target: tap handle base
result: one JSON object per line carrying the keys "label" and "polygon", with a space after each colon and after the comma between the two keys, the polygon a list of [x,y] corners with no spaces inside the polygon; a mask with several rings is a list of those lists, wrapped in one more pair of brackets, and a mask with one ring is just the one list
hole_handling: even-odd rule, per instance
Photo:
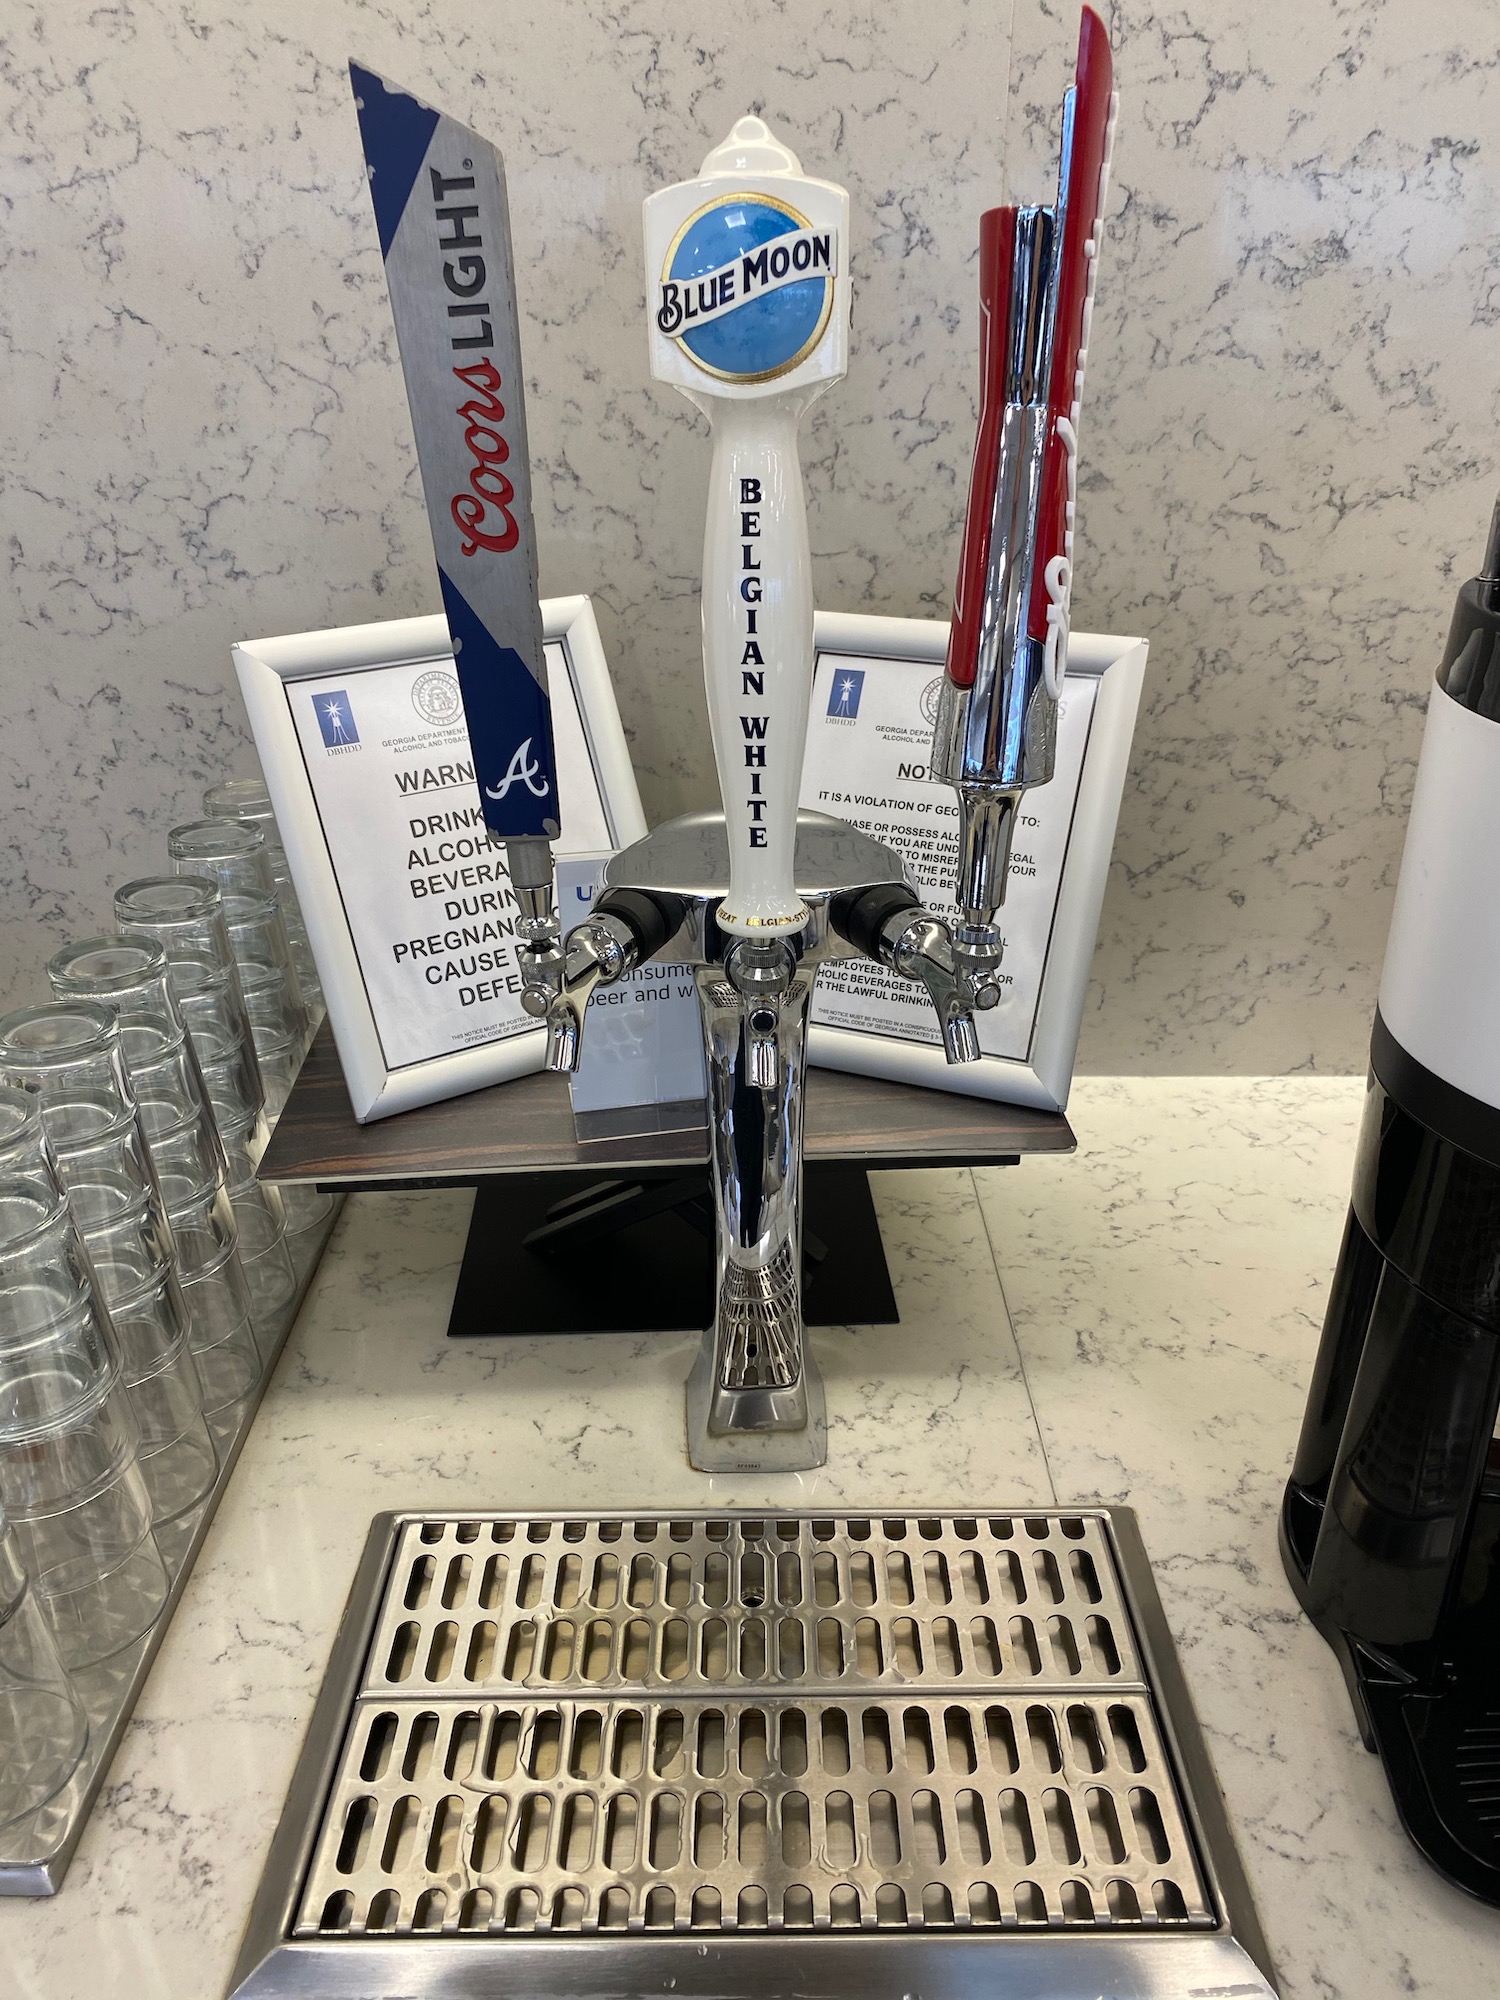
{"label": "tap handle base", "polygon": [[635,940],[635,963],[640,964],[652,958],[681,928],[687,917],[687,907],[682,898],[668,894],[624,887],[607,889],[594,900],[593,915],[600,917],[612,917],[625,926]]}
{"label": "tap handle base", "polygon": [[835,931],[860,953],[876,963],[888,963],[887,955],[882,949],[883,936],[892,919],[909,911],[914,916],[922,912],[922,905],[916,893],[904,884],[887,882],[834,898],[830,908],[830,920]]}
{"label": "tap handle base", "polygon": [[914,891],[904,883],[885,882],[833,900],[830,911],[832,925],[847,942],[866,957],[925,987],[939,1018],[946,1060],[950,1065],[978,1061],[981,1055],[973,1009],[993,1005],[999,994],[993,983],[994,967],[989,958],[974,958],[944,924],[929,914]]}

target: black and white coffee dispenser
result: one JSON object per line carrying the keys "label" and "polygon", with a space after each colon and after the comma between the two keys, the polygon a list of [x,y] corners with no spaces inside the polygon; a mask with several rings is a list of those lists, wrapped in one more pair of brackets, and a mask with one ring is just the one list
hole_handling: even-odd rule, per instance
{"label": "black and white coffee dispenser", "polygon": [[1462,586],[1430,703],[1380,990],[1351,1204],[1281,1523],[1282,1558],[1298,1599],[1340,1658],[1366,1746],[1379,1751],[1404,1825],[1423,1854],[1451,1881],[1500,1906],[1500,1448],[1494,1439],[1500,1391],[1500,507],[1496,508],[1482,573]]}

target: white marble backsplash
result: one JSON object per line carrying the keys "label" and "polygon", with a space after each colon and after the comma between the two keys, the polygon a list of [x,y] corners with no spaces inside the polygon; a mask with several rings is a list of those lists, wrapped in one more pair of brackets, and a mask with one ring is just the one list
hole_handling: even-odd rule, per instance
{"label": "white marble backsplash", "polygon": [[[974,422],[976,213],[1011,190],[1042,194],[1076,18],[1073,0],[929,0],[921,7],[528,0],[480,12],[438,0],[410,4],[12,0],[0,36],[6,154],[0,328],[6,383],[0,469],[7,585],[0,748],[0,1002],[36,993],[47,953],[105,920],[111,887],[161,864],[163,834],[212,780],[250,760],[227,650],[235,638],[437,609],[435,583],[344,61],[352,53],[495,136],[510,167],[544,590],[593,594],[651,812],[704,800],[711,782],[695,651],[706,433],[687,405],[646,379],[639,200],[690,171],[741,110],[758,109],[854,199],[855,335],[848,381],[820,404],[804,441],[819,598],[827,607],[940,616],[950,597]],[[1361,1061],[1426,687],[1456,582],[1473,567],[1500,463],[1500,174],[1488,139],[1500,108],[1492,0],[1283,0],[1160,11],[1126,0],[1114,10],[1124,108],[1086,421],[1079,626],[1147,633],[1153,660],[1082,1051],[1093,1068],[1351,1068]],[[1001,168],[1014,25],[1009,173]]]}

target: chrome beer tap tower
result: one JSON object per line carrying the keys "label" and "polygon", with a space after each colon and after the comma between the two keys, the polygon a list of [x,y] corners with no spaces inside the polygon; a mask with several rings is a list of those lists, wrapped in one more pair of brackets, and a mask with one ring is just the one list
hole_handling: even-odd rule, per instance
{"label": "chrome beer tap tower", "polygon": [[950,1064],[979,1059],[975,1014],[997,1003],[1008,833],[1021,790],[1051,777],[1056,705],[1065,657],[1077,408],[1113,101],[1107,40],[1086,11],[1077,89],[1067,96],[1059,203],[1053,209],[993,210],[983,228],[983,412],[934,770],[954,782],[962,807],[956,931],[922,906],[896,854],[839,819],[797,809],[813,667],[813,594],[797,434],[805,410],[846,371],[849,317],[847,193],[809,176],[760,119],[746,116],[706,159],[698,179],[659,191],[644,204],[652,372],[702,409],[714,430],[703,569],[702,633],[709,712],[723,809],[674,819],[611,859],[592,916],[528,962],[527,1008],[548,1024],[547,1067],[575,1069],[590,996],[662,950],[694,964],[707,1061],[717,1233],[716,1310],[688,1383],[689,1459],[700,1470],[809,1470],[827,1459],[823,1393],[802,1320],[802,1131],[808,1009],[820,963],[863,954],[926,988]]}
{"label": "chrome beer tap tower", "polygon": [[688,1384],[689,1456],[699,1470],[808,1470],[826,1461],[823,1391],[802,1320],[802,1150],[807,1018],[817,967],[826,959],[865,954],[926,986],[937,1010],[950,1063],[978,1058],[974,1013],[999,997],[992,967],[966,968],[946,927],[923,908],[896,854],[841,820],[797,809],[813,664],[813,599],[797,429],[812,401],[846,372],[849,322],[848,197],[840,187],[810,178],[759,118],[742,118],[695,180],[660,191],[644,204],[652,373],[692,399],[714,428],[701,599],[705,677],[723,810],[693,813],[664,825],[611,859],[593,913],[551,954],[530,963],[528,1008],[548,1025],[547,1067],[575,1069],[590,995],[660,951],[694,964],[707,1061],[717,1233],[716,1310]]}

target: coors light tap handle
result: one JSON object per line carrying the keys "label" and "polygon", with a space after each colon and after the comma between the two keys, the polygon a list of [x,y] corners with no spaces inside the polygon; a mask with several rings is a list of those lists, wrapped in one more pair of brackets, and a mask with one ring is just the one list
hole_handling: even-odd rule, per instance
{"label": "coors light tap handle", "polygon": [[956,895],[962,921],[955,942],[979,968],[1000,961],[996,911],[1004,899],[1012,823],[1021,792],[1053,777],[1057,702],[1065,663],[1072,568],[1077,428],[1116,107],[1110,46],[1102,20],[1086,5],[1082,14],[1075,86],[1065,94],[1059,191],[1053,206],[1000,207],[980,217],[981,412],[953,614],[945,682],[935,733],[931,774],[956,786],[963,812]]}
{"label": "coors light tap handle", "polygon": [[351,61],[350,70],[446,614],[455,657],[483,816],[492,838],[502,839],[522,918],[522,973],[557,955],[551,843],[560,831],[556,769],[541,623],[515,288],[504,167],[496,148],[454,120]]}
{"label": "coors light tap handle", "polygon": [[849,293],[843,266],[850,204],[843,188],[803,176],[799,161],[758,118],[745,117],[704,161],[700,178],[661,190],[644,202],[651,371],[679,389],[710,418],[713,434],[702,586],[702,634],[708,706],[729,842],[730,884],[716,918],[721,931],[762,941],[801,930],[809,916],[794,882],[796,813],[812,674],[813,598],[797,431],[806,409],[847,367]]}

